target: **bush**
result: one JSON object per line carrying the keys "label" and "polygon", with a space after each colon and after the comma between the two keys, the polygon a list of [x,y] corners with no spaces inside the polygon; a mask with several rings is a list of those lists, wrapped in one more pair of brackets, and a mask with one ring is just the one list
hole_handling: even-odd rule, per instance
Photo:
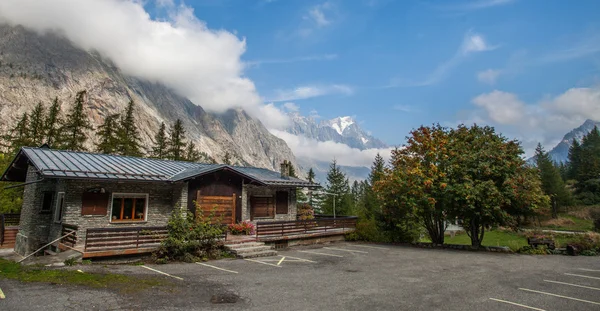
{"label": "bush", "polygon": [[196,219],[185,211],[174,210],[168,224],[168,236],[161,244],[158,250],[154,252],[153,257],[156,263],[165,263],[169,261],[182,261],[189,262],[198,261],[207,258],[218,258],[223,248],[223,244],[221,238],[225,231],[225,227],[219,224],[221,221],[214,221],[212,216],[206,218],[202,217]]}
{"label": "bush", "polygon": [[361,241],[382,242],[386,242],[385,236],[380,229],[375,219],[369,219],[361,218],[357,220],[356,229],[355,231],[351,232],[346,235],[346,240],[355,241]]}
{"label": "bush", "polygon": [[517,250],[517,253],[521,254],[536,255],[541,255],[552,254],[552,250],[551,252],[546,246],[540,246],[536,248],[529,246],[523,246]]}
{"label": "bush", "polygon": [[593,221],[594,227],[594,231],[599,232],[600,232],[600,208],[594,208],[596,209],[591,209],[589,210],[589,214]]}
{"label": "bush", "polygon": [[228,229],[231,234],[236,235],[253,235],[255,232],[255,226],[251,223],[248,221],[244,221],[236,224],[232,224],[228,225]]}
{"label": "bush", "polygon": [[600,251],[600,234],[594,233],[586,233],[588,234],[579,235],[573,240],[568,243],[567,250],[570,255],[579,255],[579,254],[583,255],[583,253],[589,254]]}
{"label": "bush", "polygon": [[301,203],[297,205],[297,216],[298,220],[311,220],[315,218],[314,215],[314,210],[312,206],[310,204],[306,203]]}
{"label": "bush", "polygon": [[64,260],[64,264],[67,266],[73,266],[77,264],[77,259],[75,258],[69,258]]}

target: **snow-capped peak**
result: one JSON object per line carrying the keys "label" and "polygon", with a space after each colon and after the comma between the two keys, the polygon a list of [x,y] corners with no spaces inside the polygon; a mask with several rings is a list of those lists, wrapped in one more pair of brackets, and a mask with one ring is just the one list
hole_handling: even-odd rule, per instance
{"label": "snow-capped peak", "polygon": [[345,116],[343,117],[339,117],[329,120],[329,126],[333,128],[335,130],[341,135],[347,127],[353,124],[354,124],[354,120],[349,116]]}

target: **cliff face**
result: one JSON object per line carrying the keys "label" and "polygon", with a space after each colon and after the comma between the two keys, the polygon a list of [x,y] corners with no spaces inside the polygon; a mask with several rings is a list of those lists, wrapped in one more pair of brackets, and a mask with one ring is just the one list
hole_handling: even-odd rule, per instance
{"label": "cliff face", "polygon": [[[130,98],[135,101],[138,125],[142,136],[143,145],[149,149],[152,144],[152,138],[158,129],[161,121],[171,125],[176,119],[181,119],[187,132],[187,136],[195,142],[199,150],[205,152],[219,161],[227,151],[232,155],[233,161],[242,164],[278,170],[279,163],[287,159],[296,164],[295,157],[285,142],[269,133],[260,121],[252,118],[242,110],[230,110],[223,114],[210,113],[166,87],[151,81],[146,81],[125,75],[108,60],[95,53],[76,48],[67,40],[58,35],[52,34],[40,35],[22,28],[0,25],[0,131],[11,127],[20,115],[31,110],[40,101],[48,107],[54,97],[58,97],[64,113],[74,101],[74,95],[81,90],[88,90],[88,99],[86,109],[95,127],[102,123],[104,117],[110,114],[123,112]],[[95,140],[94,133],[90,133],[90,148]]]}

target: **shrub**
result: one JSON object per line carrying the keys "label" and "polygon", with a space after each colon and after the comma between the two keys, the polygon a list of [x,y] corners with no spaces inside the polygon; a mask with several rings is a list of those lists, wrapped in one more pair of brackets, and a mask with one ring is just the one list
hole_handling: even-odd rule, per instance
{"label": "shrub", "polygon": [[591,209],[589,210],[589,214],[591,217],[593,221],[594,227],[594,231],[599,232],[600,232],[600,208],[594,208],[596,209]]}
{"label": "shrub", "polygon": [[359,241],[384,242],[386,241],[385,237],[378,225],[376,221],[377,220],[365,218],[358,218],[356,226],[356,230],[347,234],[345,239],[352,241]]}
{"label": "shrub", "polygon": [[553,253],[549,250],[548,250],[546,246],[540,246],[536,248],[529,246],[524,246],[517,250],[517,253],[521,254],[536,255],[542,255],[551,254]]}
{"label": "shrub", "polygon": [[69,258],[64,260],[64,264],[67,266],[73,266],[77,264],[77,259],[75,258]]}
{"label": "shrub", "polygon": [[311,220],[315,218],[314,215],[314,210],[312,206],[310,204],[306,203],[299,203],[297,207],[297,216],[298,220]]}
{"label": "shrub", "polygon": [[236,224],[232,224],[228,225],[228,229],[231,234],[236,235],[253,235],[255,232],[255,225],[248,221],[244,221]]}
{"label": "shrub", "polygon": [[220,225],[220,221],[215,221],[213,216],[194,219],[193,215],[189,214],[185,211],[174,210],[168,224],[168,236],[161,244],[158,250],[154,252],[153,257],[157,263],[165,263],[169,261],[183,261],[187,262],[196,261],[206,258],[218,258],[223,246],[221,238],[224,233],[224,227]]}
{"label": "shrub", "polygon": [[[567,244],[567,250],[570,255],[576,255],[581,254],[584,252],[589,253],[594,252],[598,252],[600,249],[600,234],[596,233],[591,233],[579,235],[574,239]],[[592,252],[585,252],[590,251]]]}

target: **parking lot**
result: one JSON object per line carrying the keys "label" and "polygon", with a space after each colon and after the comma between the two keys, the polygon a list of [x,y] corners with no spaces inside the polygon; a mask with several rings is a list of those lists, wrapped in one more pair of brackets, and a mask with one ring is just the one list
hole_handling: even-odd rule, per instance
{"label": "parking lot", "polygon": [[[157,310],[210,309],[312,310],[559,310],[600,310],[600,261],[597,257],[534,256],[412,248],[408,247],[351,243],[338,243],[323,246],[299,248],[280,251],[278,256],[243,260],[239,259],[227,259],[207,262],[141,266],[129,265],[83,267],[90,270],[106,270],[118,273],[161,276],[178,285],[167,292],[156,291],[121,304],[111,304],[111,309],[153,309]],[[98,301],[98,309],[102,309],[102,304]]]}

